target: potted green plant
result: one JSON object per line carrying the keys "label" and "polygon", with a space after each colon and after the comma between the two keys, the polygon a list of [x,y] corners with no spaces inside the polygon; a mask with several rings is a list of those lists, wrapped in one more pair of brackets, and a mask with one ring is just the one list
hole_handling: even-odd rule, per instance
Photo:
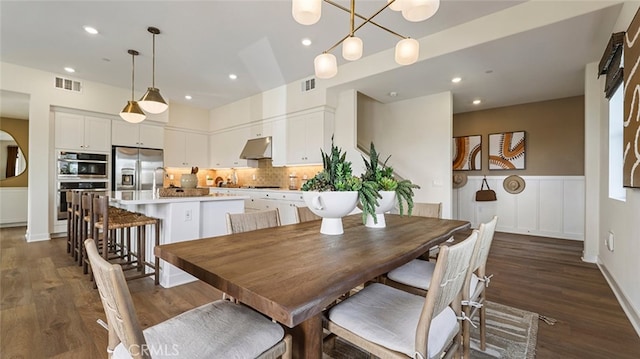
{"label": "potted green plant", "polygon": [[413,199],[414,194],[413,189],[421,188],[409,180],[399,180],[395,178],[392,167],[387,166],[387,162],[391,156],[389,155],[380,165],[379,156],[372,141],[371,142],[369,154],[369,160],[362,156],[365,166],[365,171],[361,176],[361,181],[369,183],[375,183],[376,189],[379,193],[381,198],[377,207],[373,208],[362,206],[363,214],[367,216],[365,220],[365,224],[370,227],[385,227],[384,212],[389,211],[397,201],[400,216],[404,214],[404,207],[407,206],[407,214],[411,215],[414,204]]}
{"label": "potted green plant", "polygon": [[[331,153],[326,153],[321,150],[323,161],[323,170],[307,181],[301,188],[305,202],[311,211],[322,218],[321,233],[326,234],[342,234],[343,230],[341,218],[351,212],[360,201],[368,213],[376,207],[379,196],[375,182],[363,181],[352,173],[351,162],[346,161],[346,152],[342,152],[340,148],[334,145],[332,136]],[[363,210],[363,223],[366,218]]]}

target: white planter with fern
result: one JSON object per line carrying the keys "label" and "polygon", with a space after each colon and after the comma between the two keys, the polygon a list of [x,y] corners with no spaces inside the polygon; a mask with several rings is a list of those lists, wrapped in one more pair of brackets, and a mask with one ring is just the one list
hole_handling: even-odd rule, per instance
{"label": "white planter with fern", "polygon": [[303,198],[309,209],[315,214],[322,217],[322,221],[320,233],[330,235],[338,235],[344,233],[342,222],[342,218],[352,212],[355,208],[358,202],[358,191],[304,191]]}
{"label": "white planter with fern", "polygon": [[375,209],[375,220],[371,214],[367,214],[365,226],[372,228],[382,228],[386,227],[386,223],[384,213],[389,211],[393,208],[396,201],[396,191],[379,191],[379,194],[383,197],[378,199],[378,205]]}

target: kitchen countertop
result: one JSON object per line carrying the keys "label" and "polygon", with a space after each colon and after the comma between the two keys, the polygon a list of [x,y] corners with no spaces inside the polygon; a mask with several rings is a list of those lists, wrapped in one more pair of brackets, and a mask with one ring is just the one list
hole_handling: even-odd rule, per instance
{"label": "kitchen countertop", "polygon": [[152,204],[176,203],[185,202],[221,201],[240,200],[249,199],[249,196],[226,194],[211,194],[203,196],[179,197],[159,197],[150,190],[146,191],[111,191],[111,201],[114,202],[125,205]]}
{"label": "kitchen countertop", "polygon": [[211,189],[218,191],[224,192],[226,190],[233,191],[231,192],[244,191],[252,191],[271,192],[294,193],[299,193],[302,191],[300,190],[290,190],[287,188],[263,188],[241,187],[211,187]]}

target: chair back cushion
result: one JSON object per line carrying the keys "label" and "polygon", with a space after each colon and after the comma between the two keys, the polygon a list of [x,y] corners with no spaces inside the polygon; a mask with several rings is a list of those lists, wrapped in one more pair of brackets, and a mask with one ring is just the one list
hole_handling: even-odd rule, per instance
{"label": "chair back cushion", "polygon": [[228,233],[238,233],[273,227],[280,226],[280,221],[278,209],[277,209],[235,214],[227,213],[226,216]]}
{"label": "chair back cushion", "polygon": [[412,211],[412,215],[417,216],[424,217],[441,218],[441,213],[442,203],[415,203]]}
{"label": "chair back cushion", "polygon": [[309,208],[305,206],[302,206],[298,207],[297,205],[296,210],[297,217],[298,223],[322,219],[320,218],[323,218],[313,213]]}

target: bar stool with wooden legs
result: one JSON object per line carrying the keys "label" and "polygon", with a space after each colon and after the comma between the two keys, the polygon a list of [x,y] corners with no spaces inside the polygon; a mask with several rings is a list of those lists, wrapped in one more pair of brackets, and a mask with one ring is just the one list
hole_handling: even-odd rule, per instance
{"label": "bar stool with wooden legs", "polygon": [[[154,245],[159,245],[160,235],[160,223],[159,219],[109,206],[109,196],[95,196],[93,200],[93,210],[91,227],[93,231],[92,237],[96,239],[101,238],[99,249],[102,256],[105,260],[115,261],[119,264],[124,265],[123,270],[135,270],[138,274],[126,276],[127,281],[150,276],[154,276],[155,284],[159,284],[159,258],[156,257],[154,263],[147,262],[147,234],[146,227],[150,225],[154,226],[153,239]],[[136,237],[132,241],[132,234]]]}
{"label": "bar stool with wooden legs", "polygon": [[67,212],[66,210],[67,222],[67,252],[72,256],[75,254],[73,249],[75,245],[76,240],[74,236],[76,232],[75,233],[74,220],[75,222],[73,203],[73,195],[74,195],[73,191],[67,191],[66,194]]}

